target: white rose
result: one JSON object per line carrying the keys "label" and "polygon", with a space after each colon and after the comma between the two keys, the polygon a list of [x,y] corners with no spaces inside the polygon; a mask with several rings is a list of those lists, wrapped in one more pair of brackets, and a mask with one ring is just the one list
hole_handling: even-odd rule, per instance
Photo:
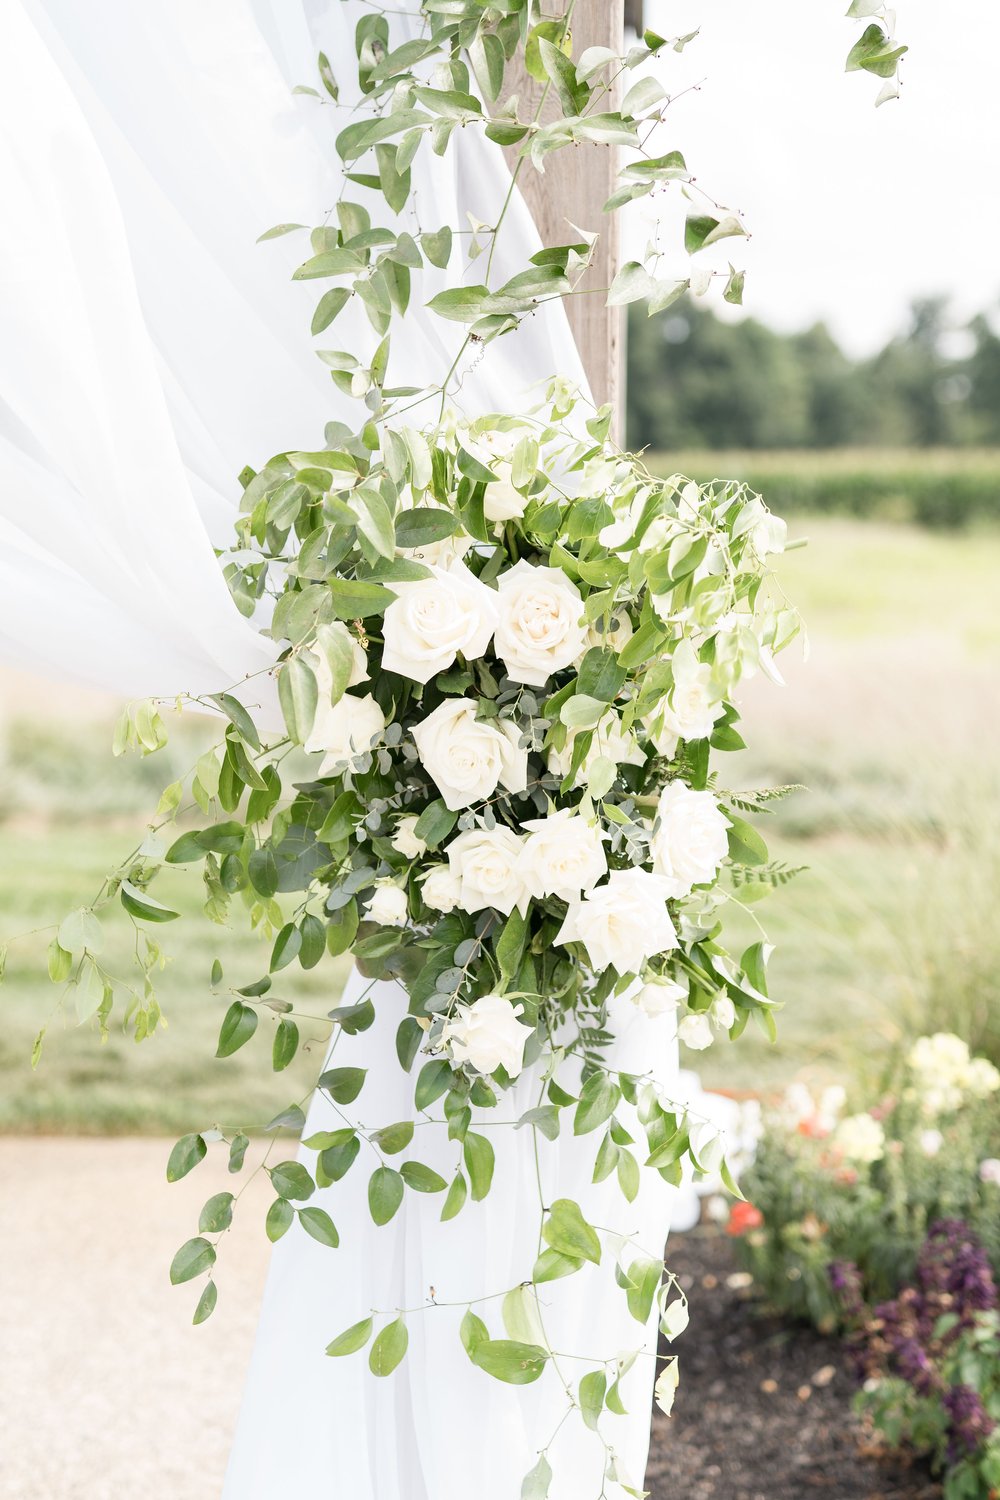
{"label": "white rose", "polygon": [[497,622],[497,597],[459,561],[447,569],[433,567],[432,577],[392,586],[397,598],[385,609],[383,668],[422,683],[449,667],[460,653],[468,659],[480,658],[487,649]]}
{"label": "white rose", "polygon": [[486,519],[492,522],[499,523],[522,517],[528,504],[528,499],[513,486],[511,464],[503,462],[494,462],[493,470],[498,476],[496,482],[487,485],[484,494],[484,514]]}
{"label": "white rose", "polygon": [[562,926],[554,941],[562,946],[573,941],[583,943],[593,968],[599,972],[613,966],[619,974],[639,972],[645,960],[677,946],[677,935],[666,907],[670,882],[640,869],[612,872],[606,884],[594,888],[579,901],[571,902]]}
{"label": "white rose", "polygon": [[712,1045],[714,1038],[711,1022],[707,1013],[691,1013],[684,1017],[678,1025],[677,1033],[680,1041],[691,1050],[704,1050]]}
{"label": "white rose", "polygon": [[499,623],[496,629],[494,647],[512,680],[534,686],[544,686],[552,674],[571,665],[580,654],[586,635],[586,624],[581,622],[583,611],[581,596],[576,586],[560,569],[534,565],[522,560],[498,578]]}
{"label": "white rose", "polygon": [[393,848],[407,859],[417,858],[426,852],[427,845],[416,833],[418,815],[407,815],[400,819],[396,826],[391,842]]}
{"label": "white rose", "polygon": [[975,1097],[984,1098],[1000,1089],[1000,1073],[994,1065],[984,1058],[978,1057],[970,1061],[966,1080],[969,1092]]}
{"label": "white rose", "polygon": [[651,979],[641,986],[632,996],[633,1002],[648,1016],[652,1018],[674,1013],[679,1003],[687,997],[687,987],[663,978]]}
{"label": "white rose", "polygon": [[728,995],[718,995],[711,1005],[709,1013],[712,1024],[720,1030],[729,1031],[735,1023],[736,1017],[736,1011],[734,1003]]}
{"label": "white rose", "polygon": [[938,1129],[930,1128],[922,1131],[919,1138],[921,1151],[926,1157],[933,1157],[938,1155],[944,1143],[943,1134]]}
{"label": "white rose", "polygon": [[707,665],[703,665],[675,682],[670,694],[659,715],[659,725],[652,737],[658,752],[671,757],[676,751],[678,740],[695,740],[710,737],[715,724],[725,711],[724,706],[711,684],[711,668]]}
{"label": "white rose", "polygon": [[1000,1159],[992,1158],[987,1158],[980,1161],[979,1172],[980,1181],[986,1184],[1000,1186]]}
{"label": "white rose", "polygon": [[318,774],[325,776],[337,767],[368,751],[373,741],[385,731],[386,721],[383,711],[371,693],[362,697],[346,692],[337,703],[317,713],[311,733],[304,748],[311,753],[326,752]]}
{"label": "white rose", "polygon": [[477,999],[472,1005],[460,1007],[458,1016],[446,1025],[443,1036],[457,1062],[469,1062],[478,1073],[491,1074],[502,1066],[511,1079],[522,1071],[524,1047],[534,1029],[518,1020],[524,1006],[515,1007],[505,996],[492,994]]}
{"label": "white rose", "polygon": [[584,817],[567,808],[543,818],[526,821],[523,826],[528,835],[521,854],[520,873],[529,894],[537,899],[547,896],[557,896],[567,901],[578,899],[582,892],[589,890],[607,873],[607,863],[600,829],[589,824]]}
{"label": "white rose", "polygon": [[[574,786],[584,786],[598,759],[606,759],[616,766],[645,764],[646,757],[633,733],[623,729],[617,713],[612,709],[600,721],[593,731],[591,744],[582,761],[574,780]],[[578,734],[584,732],[572,726],[567,732],[565,745],[560,751],[550,747],[547,756],[547,768],[562,779],[568,774],[572,762],[574,742]]]}
{"label": "white rose", "polygon": [[445,913],[455,910],[461,898],[461,888],[460,883],[448,865],[441,864],[432,867],[423,880],[422,893],[425,903],[433,909]]}
{"label": "white rose", "polygon": [[712,881],[728,849],[728,823],[711,794],[706,791],[693,791],[680,779],[667,784],[660,795],[657,811],[657,825],[650,842],[654,870],[670,882],[670,896],[677,898],[688,895],[694,886]]}
{"label": "white rose", "polygon": [[404,888],[394,883],[377,884],[368,902],[367,915],[370,920],[383,926],[405,926],[408,919],[407,902],[407,895]]}
{"label": "white rose", "polygon": [[871,1164],[880,1160],[884,1152],[885,1134],[882,1124],[866,1113],[845,1117],[837,1127],[833,1137],[834,1144],[844,1158],[860,1164]]}
{"label": "white rose", "polygon": [[527,751],[519,746],[519,733],[516,726],[505,720],[476,720],[473,700],[457,698],[446,700],[412,730],[412,735],[422,763],[435,782],[448,808],[458,810],[491,796],[499,783],[513,793],[524,792],[527,784]]}
{"label": "white rose", "polygon": [[518,869],[523,841],[508,828],[498,826],[491,830],[471,830],[461,834],[451,842],[446,851],[450,868],[460,887],[459,905],[467,912],[472,913],[492,907],[509,915],[516,905],[524,916],[527,911],[529,896]]}

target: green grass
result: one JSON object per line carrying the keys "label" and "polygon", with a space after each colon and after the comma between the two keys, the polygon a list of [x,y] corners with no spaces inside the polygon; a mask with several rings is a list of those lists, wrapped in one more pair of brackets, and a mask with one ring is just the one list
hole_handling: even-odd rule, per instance
{"label": "green grass", "polygon": [[942,530],[1000,521],[1000,450],[951,448],[898,450],[873,448],[827,450],[747,451],[733,450],[718,454],[695,451],[651,452],[647,460],[655,473],[666,474],[681,472],[701,481],[737,477],[759,490],[778,513],[844,514],[867,519],[915,522]]}
{"label": "green grass", "polygon": [[[876,1062],[902,1039],[928,1029],[958,1029],[996,1054],[1000,1049],[1000,943],[993,918],[1000,891],[1000,779],[992,749],[1000,732],[994,665],[1000,637],[994,582],[1000,574],[1000,532],[940,534],[903,526],[811,517],[792,526],[812,544],[779,560],[779,580],[809,621],[812,649],[808,664],[792,649],[782,660],[786,689],[755,679],[743,695],[745,734],[752,749],[720,760],[720,783],[734,788],[804,781],[810,790],[787,799],[762,825],[775,857],[810,869],[748,914],[734,910],[734,938],[755,939],[755,916],[778,945],[772,963],[772,993],[783,1003],[776,1046],[755,1033],[686,1058],[713,1087],[768,1089],[796,1075],[829,1076]],[[236,906],[232,930],[201,920],[162,928],[163,944],[173,955],[159,988],[169,1027],[138,1047],[117,1032],[102,1046],[95,1031],[53,1018],[37,1073],[28,1066],[33,1037],[51,1015],[57,993],[44,977],[45,934],[11,946],[0,1002],[0,1131],[176,1132],[213,1123],[262,1122],[305,1093],[319,1066],[325,1027],[317,1021],[314,1047],[284,1074],[270,1072],[269,1014],[249,1045],[224,1062],[212,1056],[227,996],[211,994],[211,959],[222,958],[226,988],[260,977],[268,949],[241,929]],[[102,877],[140,837],[157,760],[110,765],[101,731],[89,735],[83,765],[100,782],[104,823],[67,825],[68,805],[80,810],[79,747],[37,730],[15,734],[7,749],[6,784],[32,785],[30,816],[0,824],[0,935],[49,923],[93,896]],[[341,960],[310,972],[284,970],[274,989],[321,1017],[337,1003],[347,966]],[[166,871],[156,893],[185,912],[198,908],[200,888],[194,873]],[[125,959],[129,928],[124,919],[115,931],[110,956]],[[38,743],[45,745],[46,778],[29,775]]]}

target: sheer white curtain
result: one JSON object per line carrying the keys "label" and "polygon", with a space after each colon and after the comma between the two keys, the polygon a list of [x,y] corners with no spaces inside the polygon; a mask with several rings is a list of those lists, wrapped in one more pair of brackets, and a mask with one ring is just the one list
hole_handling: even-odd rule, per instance
{"label": "sheer white curtain", "polygon": [[[314,355],[306,332],[315,288],[287,280],[306,250],[301,236],[255,246],[256,235],[276,222],[318,223],[338,193],[333,137],[344,117],[289,90],[313,79],[318,49],[330,55],[348,100],[358,4],[332,0],[91,0],[0,0],[6,83],[0,94],[0,185],[7,218],[0,244],[0,652],[18,664],[136,694],[215,690],[269,664],[273,650],[232,607],[211,547],[227,543],[241,468],[291,446],[315,446],[329,418],[351,418]],[[447,1226],[438,1224],[439,1200],[410,1193],[393,1223],[376,1230],[368,1216],[361,1168],[324,1196],[343,1237],[335,1254],[293,1230],[277,1247],[226,1490],[226,1500],[260,1500],[325,1491],[364,1500],[518,1500],[521,1479],[559,1423],[566,1396],[553,1369],[531,1388],[501,1386],[469,1364],[456,1337],[460,1306],[413,1314],[409,1357],[392,1378],[376,1382],[358,1360],[326,1360],[324,1343],[369,1310],[421,1307],[433,1286],[441,1303],[492,1295],[530,1273],[536,1250],[539,1198],[575,1197],[595,1222],[632,1234],[655,1256],[666,1238],[671,1195],[654,1175],[631,1208],[609,1186],[590,1186],[594,1137],[541,1144],[537,1165],[530,1133],[494,1130],[499,1161],[494,1192]],[[562,308],[550,306],[515,337],[493,343],[462,385],[461,402],[471,412],[526,403],[525,384],[555,371],[584,380]],[[422,227],[495,217],[510,180],[500,150],[467,131],[454,158],[420,157],[414,175]],[[591,1270],[549,1288],[547,1319],[572,1385],[586,1368],[573,1357],[610,1358],[643,1335],[601,1273]],[[396,986],[377,986],[375,1027],[340,1044],[336,1058],[372,1068],[356,1110],[369,1126],[411,1116],[412,1080],[396,1067],[392,1037],[405,1000]],[[454,353],[454,329],[422,310],[446,273],[429,272],[393,345],[393,380],[421,384],[442,376]],[[617,1008],[614,1064],[676,1079],[670,1022],[650,1021],[626,1001]],[[553,1500],[588,1500],[601,1494],[602,1447],[574,1418],[555,1439]],[[610,1437],[636,1483],[645,1465],[653,1360],[646,1355],[624,1383],[629,1416],[611,1418]],[[516,197],[498,269],[517,269],[539,243],[528,213]],[[422,1127],[420,1158],[447,1171],[455,1165],[443,1128]],[[534,1103],[539,1080],[525,1075],[503,1117]],[[415,0],[401,0],[392,23],[413,32]],[[326,1127],[329,1105],[316,1102],[309,1129]],[[345,325],[352,340],[369,336],[347,312]],[[480,1309],[500,1334],[496,1303]]]}

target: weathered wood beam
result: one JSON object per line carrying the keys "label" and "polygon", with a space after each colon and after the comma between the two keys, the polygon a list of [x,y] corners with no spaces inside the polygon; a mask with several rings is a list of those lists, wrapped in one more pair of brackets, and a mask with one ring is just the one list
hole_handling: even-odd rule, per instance
{"label": "weathered wood beam", "polygon": [[[620,414],[623,404],[623,321],[620,310],[607,308],[600,289],[609,286],[619,263],[617,217],[603,214],[603,206],[614,187],[617,153],[610,148],[587,143],[549,156],[544,175],[524,164],[517,181],[546,245],[565,243],[574,236],[569,224],[600,235],[595,260],[578,288],[588,294],[571,296],[565,305],[597,404],[610,401]],[[576,0],[572,24],[572,49],[574,58],[593,45],[622,50],[624,35],[624,0]],[[519,95],[522,119],[536,110],[544,87],[520,68],[508,74],[508,93]],[[556,0],[545,12],[554,16],[565,12],[568,0]],[[512,169],[517,166],[517,147],[507,152]],[[546,106],[542,118],[554,118],[558,110]]]}

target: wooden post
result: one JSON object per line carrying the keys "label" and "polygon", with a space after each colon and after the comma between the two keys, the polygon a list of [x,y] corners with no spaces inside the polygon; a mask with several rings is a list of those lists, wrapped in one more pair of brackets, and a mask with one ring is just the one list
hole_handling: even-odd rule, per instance
{"label": "wooden post", "polygon": [[[545,245],[566,243],[574,237],[570,222],[587,231],[600,233],[594,262],[580,284],[580,289],[609,287],[619,263],[617,217],[604,214],[602,209],[615,184],[616,154],[613,148],[583,143],[548,157],[544,175],[525,163],[517,181]],[[605,298],[597,290],[591,295],[570,297],[565,305],[597,405],[611,401],[618,415],[616,426],[621,436],[623,399],[623,322],[621,310],[605,307]],[[623,0],[576,0],[572,24],[572,53],[577,59],[587,47],[606,46],[620,53],[624,39]],[[543,86],[519,68],[508,73],[508,90],[519,97],[521,119],[535,113]],[[553,17],[565,12],[568,0],[558,0],[545,12]],[[518,147],[506,152],[512,168],[517,164]],[[555,118],[558,112],[554,104],[550,112],[547,103],[542,119]],[[604,108],[615,109],[617,101],[609,100]]]}

